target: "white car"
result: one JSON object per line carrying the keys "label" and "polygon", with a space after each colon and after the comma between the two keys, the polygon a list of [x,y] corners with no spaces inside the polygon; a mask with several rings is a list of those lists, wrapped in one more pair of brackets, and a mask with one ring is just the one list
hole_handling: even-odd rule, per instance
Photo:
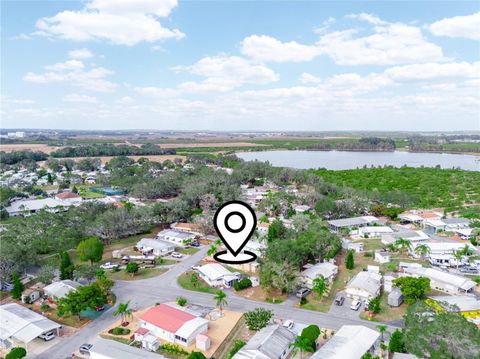
{"label": "white car", "polygon": [[351,304],[350,309],[353,310],[357,311],[361,306],[361,302],[358,300],[354,300]]}
{"label": "white car", "polygon": [[174,252],[170,255],[174,258],[182,258],[183,256],[182,254],[177,252]]}
{"label": "white car", "polygon": [[51,332],[44,333],[39,336],[39,338],[43,339],[45,341],[49,341],[55,338],[55,336],[54,332],[50,331]]}
{"label": "white car", "polygon": [[106,270],[117,268],[120,266],[117,263],[107,262],[103,264],[99,267]]}
{"label": "white car", "polygon": [[201,266],[202,265],[194,265],[190,268],[193,270],[199,270]]}
{"label": "white car", "polygon": [[292,330],[295,324],[292,320],[287,320],[283,323],[283,327],[285,327],[290,330]]}

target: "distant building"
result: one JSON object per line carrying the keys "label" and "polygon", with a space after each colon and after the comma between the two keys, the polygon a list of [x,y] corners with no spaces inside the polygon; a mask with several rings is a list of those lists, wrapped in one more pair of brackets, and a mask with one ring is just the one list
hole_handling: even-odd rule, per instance
{"label": "distant building", "polygon": [[5,208],[10,216],[27,216],[31,214],[37,213],[43,209],[49,212],[54,213],[67,210],[70,206],[74,205],[72,203],[52,198],[44,198],[46,199],[23,200],[15,201],[9,206]]}
{"label": "distant building", "polygon": [[291,345],[295,339],[295,335],[291,331],[284,327],[277,324],[268,326],[262,329],[255,334],[240,351],[235,354],[232,359],[284,359],[290,354],[293,349]]}
{"label": "distant building", "polygon": [[374,223],[378,223],[378,219],[373,216],[363,216],[359,217],[355,217],[342,219],[332,220],[327,221],[329,229],[333,232],[337,232],[344,228],[347,229],[352,229],[373,224]]}
{"label": "distant building", "polygon": [[73,192],[66,191],[64,192],[58,193],[55,197],[55,199],[70,203],[76,205],[77,205],[81,204],[82,200],[82,197],[79,195]]}
{"label": "distant building", "polygon": [[309,288],[313,288],[313,281],[321,275],[329,281],[327,282],[332,282],[336,276],[338,272],[338,266],[329,262],[322,262],[324,263],[319,263],[312,266],[304,270],[300,274],[300,280],[302,284]]}
{"label": "distant building", "polygon": [[75,291],[82,285],[80,283],[70,280],[63,280],[54,282],[48,285],[43,288],[44,293],[53,300],[57,301],[62,298],[69,294],[70,292]]}
{"label": "distant building", "polygon": [[433,268],[426,268],[419,266],[409,266],[404,269],[404,275],[416,277],[426,277],[430,279],[430,288],[455,295],[472,292],[476,285],[475,282],[465,277]]}
{"label": "distant building", "polygon": [[358,228],[358,235],[362,236],[362,237],[366,236],[371,237],[378,237],[384,234],[393,233],[393,231],[390,227],[386,226],[365,226],[367,227],[362,227]]}
{"label": "distant building", "polygon": [[382,276],[378,273],[363,271],[357,274],[347,285],[345,291],[348,297],[356,299],[366,299],[370,300],[376,297],[380,294],[381,284],[381,280]]}
{"label": "distant building", "polygon": [[380,333],[364,326],[356,325],[343,325],[340,329],[334,336],[315,353],[311,357],[311,359],[358,359],[368,352],[373,354],[376,341],[380,338]]}
{"label": "distant building", "polygon": [[240,273],[233,273],[221,265],[217,263],[210,263],[202,266],[198,269],[199,276],[209,285],[213,287],[225,286],[225,287],[229,288],[233,286],[234,282],[240,278]]}
{"label": "distant building", "polygon": [[180,246],[184,246],[186,242],[193,240],[196,236],[193,234],[188,232],[175,230],[171,229],[166,229],[164,230],[163,230],[157,234],[157,238],[173,243],[176,245]]}

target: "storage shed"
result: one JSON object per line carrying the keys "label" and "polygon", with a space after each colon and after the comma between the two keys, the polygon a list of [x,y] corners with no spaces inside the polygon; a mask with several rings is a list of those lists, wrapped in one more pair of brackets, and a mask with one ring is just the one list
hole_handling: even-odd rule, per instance
{"label": "storage shed", "polygon": [[400,306],[403,302],[403,296],[400,289],[399,288],[395,288],[389,293],[388,298],[388,305],[392,307],[396,307]]}

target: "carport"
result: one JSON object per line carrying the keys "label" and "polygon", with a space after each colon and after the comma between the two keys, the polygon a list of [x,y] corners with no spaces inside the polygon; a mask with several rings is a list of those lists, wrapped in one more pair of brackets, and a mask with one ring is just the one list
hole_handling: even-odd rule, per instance
{"label": "carport", "polygon": [[29,343],[40,335],[55,330],[58,337],[61,325],[27,308],[15,303],[11,303],[0,306],[0,339],[3,344],[8,347],[10,345],[18,345],[15,343],[22,343],[28,352],[28,343]]}

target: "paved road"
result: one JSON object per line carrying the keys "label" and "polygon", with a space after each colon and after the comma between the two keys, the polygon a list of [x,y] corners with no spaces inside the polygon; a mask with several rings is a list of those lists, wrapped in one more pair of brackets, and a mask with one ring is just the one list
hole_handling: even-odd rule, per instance
{"label": "paved road", "polygon": [[[56,338],[57,344],[34,358],[49,359],[64,359],[78,348],[81,344],[93,342],[97,335],[118,320],[112,314],[119,303],[130,300],[133,307],[138,309],[150,306],[158,302],[172,301],[181,296],[187,298],[190,303],[213,307],[214,303],[212,294],[189,291],[180,287],[177,282],[177,278],[205,256],[208,248],[204,247],[200,251],[171,268],[168,272],[154,278],[135,281],[117,281],[113,289],[117,297],[117,305],[70,337]],[[259,307],[274,310],[276,317],[293,320],[301,323],[316,324],[322,327],[337,330],[343,325],[349,324],[364,325],[375,329],[378,324],[353,318],[295,308],[290,302],[285,305],[272,304],[253,301],[237,295],[232,292],[228,291],[228,309],[243,312]],[[389,328],[394,331],[394,326]]]}

